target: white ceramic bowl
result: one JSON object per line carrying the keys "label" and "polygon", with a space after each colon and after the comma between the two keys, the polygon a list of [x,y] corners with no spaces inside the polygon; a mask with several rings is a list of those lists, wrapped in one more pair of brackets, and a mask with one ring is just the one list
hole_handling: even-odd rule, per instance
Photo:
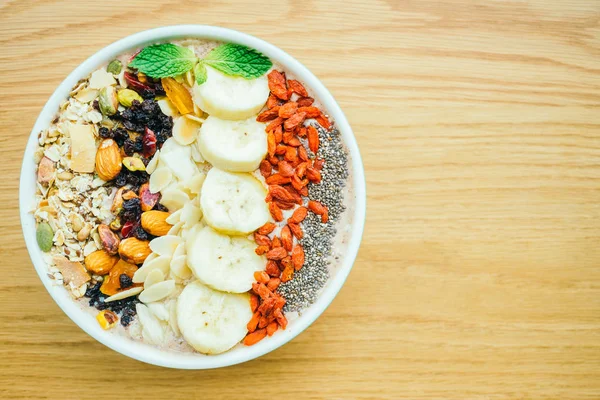
{"label": "white ceramic bowl", "polygon": [[[354,263],[360,244],[365,220],[366,198],[364,171],[359,151],[351,128],[341,109],[324,85],[302,64],[280,49],[262,40],[243,33],[218,27],[195,25],[181,25],[154,29],[131,35],[104,48],[89,58],[78,67],[60,84],[44,107],[35,124],[28,141],[21,170],[20,191],[20,215],[26,245],[35,268],[46,289],[59,306],[74,322],[95,339],[114,350],[132,358],[148,363],[166,367],[186,369],[200,369],[217,368],[244,362],[261,356],[283,345],[308,327],[326,309],[343,285]],[[47,268],[35,238],[35,221],[30,211],[34,206],[36,166],[32,158],[37,145],[37,134],[48,126],[57,112],[60,103],[67,98],[72,87],[80,80],[101,65],[130,50],[160,41],[174,40],[182,38],[196,38],[238,43],[254,48],[281,64],[309,87],[335,122],[349,151],[352,164],[354,193],[356,194],[351,237],[342,263],[326,285],[316,303],[303,312],[301,317],[289,323],[287,329],[278,331],[275,335],[249,347],[238,346],[230,351],[216,356],[207,356],[199,354],[168,352],[102,329],[92,315],[83,311],[62,286],[54,285],[47,275]]]}

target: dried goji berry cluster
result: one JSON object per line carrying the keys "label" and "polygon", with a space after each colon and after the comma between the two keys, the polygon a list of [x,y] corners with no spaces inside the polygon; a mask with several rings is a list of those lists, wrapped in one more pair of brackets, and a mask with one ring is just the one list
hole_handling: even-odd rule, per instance
{"label": "dried goji berry cluster", "polygon": [[[276,291],[281,282],[286,282],[292,279],[294,272],[300,270],[304,264],[305,255],[302,246],[293,239],[302,239],[303,233],[300,224],[306,217],[309,210],[320,216],[323,223],[328,222],[328,209],[317,201],[309,200],[307,206],[303,206],[303,198],[308,196],[308,182],[321,183],[321,171],[325,160],[315,158],[320,144],[317,130],[313,126],[303,127],[304,120],[313,118],[326,129],[330,129],[330,122],[319,108],[312,106],[313,100],[299,81],[286,79],[284,74],[275,70],[268,74],[269,87],[271,92],[267,104],[267,110],[258,115],[257,122],[269,122],[266,128],[268,148],[267,158],[260,163],[260,171],[269,186],[269,191],[265,201],[269,203],[269,211],[276,222],[282,222],[284,218],[282,210],[291,210],[296,208],[281,231],[279,236],[271,235],[276,228],[276,224],[269,222],[255,232],[254,238],[258,246],[255,252],[260,255],[265,254],[268,260],[265,271],[255,273],[256,282],[253,286],[252,303],[253,316],[247,327],[249,332],[244,341],[244,345],[251,345],[274,333],[281,326],[284,330],[288,322],[282,312],[285,301]],[[300,138],[307,138],[309,148],[315,157],[309,157],[308,151],[301,143]],[[291,99],[299,96],[295,101]]]}

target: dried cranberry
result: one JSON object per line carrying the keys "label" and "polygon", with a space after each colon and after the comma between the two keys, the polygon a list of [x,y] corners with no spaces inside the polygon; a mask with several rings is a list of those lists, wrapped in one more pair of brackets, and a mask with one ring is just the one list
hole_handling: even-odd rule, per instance
{"label": "dried cranberry", "polygon": [[130,221],[127,221],[123,226],[121,230],[121,234],[123,238],[124,239],[129,237],[133,234],[134,222]]}
{"label": "dried cranberry", "polygon": [[156,151],[156,136],[154,132],[147,127],[146,127],[142,141],[143,145],[143,151],[142,153],[144,157],[150,157],[154,155]]}
{"label": "dried cranberry", "polygon": [[152,88],[140,82],[139,81],[136,75],[133,74],[128,72],[124,72],[124,78],[128,84],[129,87],[137,92],[143,96],[143,93],[147,91],[151,91],[153,89]]}

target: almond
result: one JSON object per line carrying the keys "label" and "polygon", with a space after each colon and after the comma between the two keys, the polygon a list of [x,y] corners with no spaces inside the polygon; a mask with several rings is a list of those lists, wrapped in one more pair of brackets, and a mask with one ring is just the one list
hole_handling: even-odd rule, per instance
{"label": "almond", "polygon": [[118,250],[119,254],[124,261],[134,264],[140,264],[144,262],[146,258],[152,253],[149,246],[149,241],[140,240],[134,237],[130,237],[125,239],[120,242]]}
{"label": "almond", "polygon": [[109,226],[101,223],[98,227],[98,233],[103,247],[105,251],[109,254],[113,255],[117,254],[120,241],[119,237],[111,230]]}
{"label": "almond", "polygon": [[167,212],[155,210],[151,210],[142,213],[141,218],[141,223],[144,230],[152,235],[157,236],[162,236],[166,235],[173,226],[165,221],[171,215]]}
{"label": "almond", "polygon": [[98,275],[105,275],[109,273],[119,259],[117,256],[113,256],[109,254],[103,250],[98,250],[88,255],[85,259],[85,266],[87,270],[92,272]]}
{"label": "almond", "polygon": [[96,172],[102,180],[107,181],[114,179],[120,172],[122,168],[122,160],[118,145],[113,139],[105,139],[100,145],[96,154]]}

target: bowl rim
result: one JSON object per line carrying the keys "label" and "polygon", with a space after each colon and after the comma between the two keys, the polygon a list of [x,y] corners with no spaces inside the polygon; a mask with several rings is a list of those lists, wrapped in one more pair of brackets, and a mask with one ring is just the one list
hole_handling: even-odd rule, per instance
{"label": "bowl rim", "polygon": [[[129,357],[146,363],[164,367],[183,369],[208,369],[229,366],[255,359],[276,349],[288,342],[310,326],[328,307],[342,287],[352,268],[358,252],[363,233],[366,211],[366,185],[363,165],[357,143],[352,130],[343,112],[331,94],[314,74],[298,61],[279,48],[259,38],[234,30],[215,26],[201,25],[174,25],[147,30],[130,35],[103,48],[88,58],[70,73],[58,86],[45,104],[36,121],[28,139],[22,162],[19,190],[19,203],[21,224],[28,253],[41,280],[51,297],[71,320],[94,339],[115,351]],[[91,314],[81,309],[62,286],[54,285],[47,274],[47,266],[35,239],[35,221],[31,212],[33,204],[32,198],[35,194],[35,174],[36,166],[33,160],[33,153],[37,146],[37,134],[50,124],[62,101],[67,98],[72,87],[96,68],[117,56],[138,47],[161,41],[176,40],[186,38],[214,40],[243,44],[256,49],[288,69],[300,80],[307,84],[335,122],[350,153],[355,201],[351,235],[343,261],[320,294],[317,300],[284,330],[269,338],[250,347],[244,347],[213,356],[206,356],[195,353],[178,353],[157,348],[102,329]]]}

